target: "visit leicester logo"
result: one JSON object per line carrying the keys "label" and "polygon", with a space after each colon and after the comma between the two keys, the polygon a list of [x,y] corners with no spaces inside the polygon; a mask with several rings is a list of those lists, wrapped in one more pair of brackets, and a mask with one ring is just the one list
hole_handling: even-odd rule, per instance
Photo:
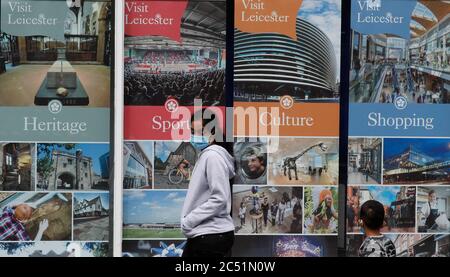
{"label": "visit leicester logo", "polygon": [[175,99],[171,98],[166,101],[164,106],[165,106],[166,111],[170,113],[174,112],[178,109],[179,105],[178,101]]}
{"label": "visit leicester logo", "polygon": [[399,96],[395,98],[394,103],[395,107],[399,110],[404,110],[407,106],[408,101],[407,100],[404,96]]}
{"label": "visit leicester logo", "polygon": [[410,39],[410,23],[414,9],[416,5],[417,1],[409,0],[402,1],[398,0],[352,0],[351,7],[351,28],[363,34],[387,34],[399,36],[406,39]]}
{"label": "visit leicester logo", "polygon": [[295,40],[297,39],[297,33],[296,26],[297,14],[302,4],[302,0],[285,0],[281,1],[277,0],[235,0],[235,28],[243,32],[254,33],[276,33],[285,35]]}
{"label": "visit leicester logo", "polygon": [[280,98],[280,104],[282,108],[286,109],[290,109],[294,104],[294,99],[289,95],[285,95]]}
{"label": "visit leicester logo", "polygon": [[62,110],[63,105],[62,104],[59,100],[51,100],[48,104],[48,108],[51,114],[57,114],[61,112]]}
{"label": "visit leicester logo", "polygon": [[129,36],[162,36],[168,38],[177,42],[181,42],[181,20],[188,3],[186,0],[174,1],[137,1],[127,0],[125,3],[125,14],[124,18],[125,30],[125,34]]}

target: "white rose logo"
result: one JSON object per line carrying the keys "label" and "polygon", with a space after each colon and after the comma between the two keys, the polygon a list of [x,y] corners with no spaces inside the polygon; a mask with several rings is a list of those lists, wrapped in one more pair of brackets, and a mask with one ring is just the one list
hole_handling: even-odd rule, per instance
{"label": "white rose logo", "polygon": [[48,103],[48,108],[51,114],[57,114],[61,112],[62,110],[63,105],[62,104],[59,100],[53,100]]}
{"label": "white rose logo", "polygon": [[164,104],[166,110],[171,113],[176,111],[178,108],[179,104],[177,100],[175,99],[169,99],[165,102],[165,106]]}
{"label": "white rose logo", "polygon": [[399,96],[395,98],[394,103],[395,107],[399,110],[402,110],[406,108],[407,107],[407,103],[408,103],[406,98],[403,96]]}
{"label": "white rose logo", "polygon": [[293,106],[294,102],[294,99],[289,95],[285,95],[280,98],[280,105],[285,109],[289,109]]}

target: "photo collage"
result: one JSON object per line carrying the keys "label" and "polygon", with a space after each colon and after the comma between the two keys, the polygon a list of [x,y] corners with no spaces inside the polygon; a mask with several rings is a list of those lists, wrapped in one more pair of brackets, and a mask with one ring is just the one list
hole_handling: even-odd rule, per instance
{"label": "photo collage", "polygon": [[[449,209],[450,191],[449,167],[447,165],[450,161],[450,138],[445,139],[441,138],[349,138],[348,167],[347,209],[347,232],[351,237],[363,233],[359,222],[360,208],[366,201],[375,200],[383,204],[385,212],[385,219],[382,233],[397,235],[399,239],[409,235],[412,240],[418,241],[423,238],[432,236],[424,234],[436,234],[436,236],[444,236],[450,233]],[[430,255],[436,253],[430,251]]]}
{"label": "photo collage", "polygon": [[[139,1],[148,11],[145,16],[151,18],[167,19],[170,23],[161,28],[153,26],[133,24],[142,14],[135,9],[133,1],[129,1],[125,7],[124,71],[124,113],[125,129],[123,149],[123,198],[122,257],[181,257],[186,241],[181,229],[181,212],[191,176],[201,151],[191,139],[191,116],[198,113],[194,104],[213,111],[216,115],[223,116],[225,103],[226,29],[227,1],[208,1],[184,0],[182,1]],[[189,118],[180,119],[172,114],[189,109]],[[172,133],[181,133],[177,138]],[[143,122],[152,122],[151,126]]]}
{"label": "photo collage", "polygon": [[338,212],[338,138],[330,138],[284,137],[279,139],[279,149],[273,153],[269,152],[273,138],[236,138],[234,145],[234,154],[236,165],[236,173],[233,186],[232,209],[232,216],[235,226],[236,243],[233,249],[233,256],[304,257],[336,256],[337,242]]}
{"label": "photo collage", "polygon": [[[85,143],[0,143],[0,204],[2,228],[0,234],[0,248],[12,255],[31,255],[44,246],[40,241],[53,242],[58,249],[69,246],[73,248],[69,253],[52,251],[49,255],[77,255],[81,253],[85,254],[89,249],[99,251],[96,255],[105,256],[108,252],[109,230],[109,144]],[[47,251],[41,252],[49,252],[55,248],[49,247]],[[77,249],[76,242],[81,243]]]}
{"label": "photo collage", "polygon": [[[448,90],[450,82],[449,75],[450,70],[448,57],[443,50],[449,38],[447,30],[449,25],[450,4],[446,1],[373,1],[365,5],[358,5],[357,1],[353,0],[351,14],[351,46],[349,84],[350,119],[349,124],[348,155],[347,220],[347,256],[358,256],[364,239],[361,216],[361,208],[367,201],[376,200],[383,206],[385,217],[380,231],[395,244],[395,256],[431,257],[450,256],[449,244],[450,238],[450,210],[448,204],[450,200],[450,134],[448,130],[448,115],[446,111],[449,101]],[[387,15],[393,18],[403,18],[395,24],[367,23],[357,19]]]}
{"label": "photo collage", "polygon": [[[296,235],[291,239],[314,239],[307,235],[328,235],[335,239],[337,234],[337,159],[337,139],[323,139],[318,147],[312,147],[313,138],[296,138],[296,144],[305,147],[300,152],[306,157],[293,164],[299,168],[294,170],[317,181],[308,185],[300,181],[282,184],[270,181],[268,170],[272,162],[279,166],[272,169],[283,173],[282,158],[275,154],[273,158],[267,152],[269,140],[261,140],[251,142],[247,139],[235,139],[234,148],[236,174],[233,181],[232,216],[235,226],[235,234],[249,240],[261,235],[278,236]],[[188,141],[125,141],[123,151],[124,162],[123,199],[123,255],[137,257],[176,256],[182,254],[184,236],[181,231],[180,217],[191,174],[201,151]],[[327,252],[321,248],[330,246],[321,244],[331,239],[318,239],[320,253],[332,253],[331,247]],[[292,138],[287,138],[285,145],[292,145]],[[321,175],[328,176],[322,180]],[[295,176],[293,168],[291,176]],[[271,248],[272,242],[266,246]]]}
{"label": "photo collage", "polygon": [[284,137],[277,139],[278,150],[272,154],[267,151],[272,148],[273,138],[237,138],[234,144],[234,155],[236,163],[236,174],[233,185],[232,212],[235,225],[235,234],[239,235],[302,234],[337,234],[338,206],[337,192],[338,174],[338,138],[300,138]]}

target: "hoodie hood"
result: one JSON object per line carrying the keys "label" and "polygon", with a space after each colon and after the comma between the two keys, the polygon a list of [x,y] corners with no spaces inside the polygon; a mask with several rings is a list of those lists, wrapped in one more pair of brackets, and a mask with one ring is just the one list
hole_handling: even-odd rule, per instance
{"label": "hoodie hood", "polygon": [[213,144],[204,149],[200,154],[199,158],[205,153],[209,151],[214,151],[220,155],[224,160],[227,166],[229,177],[230,179],[234,177],[235,175],[234,158],[230,155],[226,149],[218,145]]}
{"label": "hoodie hood", "polygon": [[232,196],[231,191],[230,181],[234,176],[234,158],[222,146],[216,145],[210,145],[201,152],[193,170],[187,194],[184,203],[181,215],[181,227],[186,237],[190,238],[206,234],[213,234],[222,233],[234,230],[234,224],[230,215],[231,211],[231,200]]}

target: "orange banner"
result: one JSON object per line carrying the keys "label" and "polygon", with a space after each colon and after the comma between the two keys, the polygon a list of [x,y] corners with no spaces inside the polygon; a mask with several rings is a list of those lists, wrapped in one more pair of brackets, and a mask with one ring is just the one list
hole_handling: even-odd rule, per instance
{"label": "orange banner", "polygon": [[235,27],[243,32],[256,33],[279,33],[290,37],[295,40],[297,39],[296,30],[296,17],[303,0],[235,0]]}
{"label": "orange banner", "polygon": [[235,102],[234,109],[234,135],[242,137],[271,136],[328,136],[335,137],[339,136],[339,103],[296,103],[288,108],[282,107],[279,102],[263,102],[259,103],[241,102]]}

